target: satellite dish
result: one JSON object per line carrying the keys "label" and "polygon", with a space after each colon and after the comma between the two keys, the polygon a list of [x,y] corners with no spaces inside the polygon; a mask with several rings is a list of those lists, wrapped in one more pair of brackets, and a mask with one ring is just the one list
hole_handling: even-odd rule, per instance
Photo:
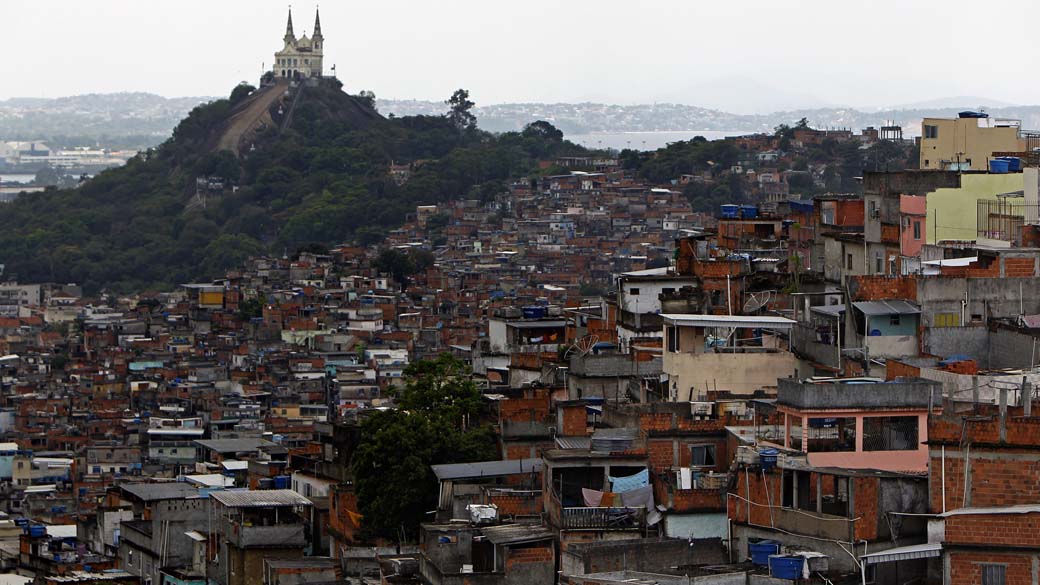
{"label": "satellite dish", "polygon": [[567,361],[572,355],[579,354],[583,356],[588,354],[599,341],[599,337],[596,335],[586,335],[572,343],[565,352],[563,357]]}
{"label": "satellite dish", "polygon": [[767,305],[772,299],[774,291],[770,290],[753,293],[750,293],[743,307],[743,313],[748,314],[754,313]]}

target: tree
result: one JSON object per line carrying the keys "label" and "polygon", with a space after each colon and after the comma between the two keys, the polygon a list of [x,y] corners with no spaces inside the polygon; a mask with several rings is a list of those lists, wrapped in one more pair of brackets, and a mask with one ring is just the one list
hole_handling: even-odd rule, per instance
{"label": "tree", "polygon": [[564,137],[564,133],[553,125],[546,121],[540,120],[526,125],[522,132],[522,136],[530,138],[535,138],[555,143],[559,143],[563,141]]}
{"label": "tree", "polygon": [[489,426],[471,426],[482,405],[480,392],[470,378],[465,364],[445,354],[435,360],[418,362],[405,369],[405,387],[391,391],[397,398],[398,409],[376,413],[365,418],[361,426],[361,439],[352,459],[352,468],[359,509],[364,516],[363,529],[370,536],[397,537],[401,528],[412,535],[431,509],[437,505],[437,482],[430,465],[498,459],[498,452],[493,429]]}
{"label": "tree", "polygon": [[356,98],[363,104],[373,110],[376,110],[376,96],[374,92],[369,90],[362,90],[357,94]]}
{"label": "tree", "polygon": [[458,88],[446,102],[450,109],[448,113],[448,117],[454,127],[461,132],[475,129],[476,125],[476,118],[471,111],[476,104],[469,99],[469,94],[468,90]]}
{"label": "tree", "polygon": [[232,106],[236,105],[250,95],[250,94],[257,89],[252,85],[243,81],[236,86],[232,91],[229,97],[229,101]]}
{"label": "tree", "polygon": [[803,117],[796,124],[795,129],[810,129],[809,122],[807,118]]}

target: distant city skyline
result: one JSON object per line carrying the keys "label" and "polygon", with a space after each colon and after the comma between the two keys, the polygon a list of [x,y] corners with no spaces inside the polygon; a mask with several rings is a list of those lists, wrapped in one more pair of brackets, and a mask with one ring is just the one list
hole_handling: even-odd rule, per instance
{"label": "distant city skyline", "polygon": [[[535,0],[520,5],[459,0],[454,2],[322,3],[326,72],[334,65],[347,91],[373,90],[382,99],[442,100],[458,87],[468,88],[477,104],[521,102],[684,103],[736,113],[761,113],[789,109],[840,106],[871,108],[918,104],[962,95],[985,106],[1038,103],[1040,81],[1022,74],[1037,63],[1026,26],[1040,15],[1040,5],[1028,2],[1001,3],[1004,10],[977,17],[977,5],[959,1],[906,3],[884,0],[867,5],[810,0],[776,3],[753,1],[740,4],[656,0],[638,5],[611,0],[591,6]],[[107,0],[85,3],[45,0],[5,2],[0,13],[9,24],[6,47],[22,47],[28,57],[0,59],[0,97],[56,97],[76,94],[143,91],[169,96],[226,95],[238,81],[255,82],[280,47],[288,4],[271,0],[159,3]],[[311,32],[315,2],[293,4],[297,33]]]}

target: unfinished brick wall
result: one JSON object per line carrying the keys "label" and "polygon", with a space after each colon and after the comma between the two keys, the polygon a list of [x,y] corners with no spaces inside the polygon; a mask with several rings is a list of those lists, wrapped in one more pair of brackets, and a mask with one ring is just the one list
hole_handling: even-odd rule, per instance
{"label": "unfinished brick wall", "polygon": [[969,514],[946,517],[944,543],[957,544],[1005,545],[1027,547],[1040,547],[1040,513],[1023,514],[1012,513],[1008,514]]}
{"label": "unfinished brick wall", "polygon": [[548,420],[550,411],[549,398],[547,392],[544,396],[529,398],[512,398],[498,402],[499,408],[499,421],[507,420],[515,422],[528,421],[544,422]]}
{"label": "unfinished brick wall", "polygon": [[1004,273],[1005,277],[1031,277],[1036,276],[1036,261],[1032,258],[1004,258]]}
{"label": "unfinished brick wall", "polygon": [[917,279],[911,276],[895,277],[876,275],[874,276],[854,276],[849,279],[849,292],[853,301],[863,301],[893,299],[917,300]]}
{"label": "unfinished brick wall", "polygon": [[537,564],[554,564],[554,554],[552,546],[538,546],[540,547],[520,548],[511,548],[508,552],[508,556],[505,563],[505,569],[507,573],[513,571],[527,571],[532,569],[525,565]]}
{"label": "unfinished brick wall", "polygon": [[886,380],[894,380],[903,377],[918,377],[920,374],[920,368],[900,362],[895,359],[889,359],[886,363]]}
{"label": "unfinished brick wall", "polygon": [[679,513],[700,511],[717,510],[721,510],[724,504],[724,496],[723,491],[719,490],[699,489],[692,489],[690,490],[675,490],[672,495],[672,510]]}
{"label": "unfinished brick wall", "polygon": [[1006,585],[1030,585],[1034,582],[1032,578],[1032,566],[1031,555],[1023,554],[999,554],[987,552],[952,551],[948,553],[950,558],[950,585],[975,585],[982,583],[981,568],[981,563],[998,563],[1006,565]]}
{"label": "unfinished brick wall", "polygon": [[[972,447],[969,475],[970,493],[970,505],[979,507],[1033,504],[1040,500],[1040,453],[1018,450],[994,450]],[[946,511],[966,506],[965,497],[965,463],[963,450],[947,447],[945,461],[945,485]],[[931,456],[929,490],[931,511],[936,513],[943,512],[943,465],[941,456]],[[1007,455],[1013,455],[1016,459],[1009,459]]]}
{"label": "unfinished brick wall", "polygon": [[486,503],[497,506],[499,515],[502,516],[533,516],[542,513],[542,501],[537,493],[533,495],[517,495],[505,493],[495,493],[493,492],[488,495]]}
{"label": "unfinished brick wall", "polygon": [[559,408],[560,415],[562,419],[559,424],[561,436],[584,436],[588,435],[586,407],[583,403],[576,405],[566,405]]}

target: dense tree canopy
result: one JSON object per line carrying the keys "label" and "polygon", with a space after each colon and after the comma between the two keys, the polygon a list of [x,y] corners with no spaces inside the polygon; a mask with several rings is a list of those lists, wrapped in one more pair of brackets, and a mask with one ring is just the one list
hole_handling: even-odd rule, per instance
{"label": "dense tree canopy", "polygon": [[[197,107],[175,129],[172,138],[159,147],[130,160],[124,167],[105,171],[76,189],[54,190],[23,197],[5,206],[0,218],[0,264],[6,264],[6,274],[27,281],[79,282],[91,293],[106,288],[121,291],[161,288],[219,275],[251,254],[297,249],[308,244],[332,245],[352,240],[368,245],[379,241],[386,229],[396,226],[417,206],[463,197],[487,198],[500,191],[508,180],[536,170],[538,158],[583,152],[581,148],[563,140],[549,123],[538,123],[536,130],[493,135],[473,129],[468,92],[457,92],[448,115],[393,118],[361,127],[342,115],[344,93],[332,86],[308,89],[296,107],[292,127],[280,133],[275,127],[258,137],[255,148],[241,157],[212,149],[236,102],[246,100],[254,88],[240,84],[228,98]],[[388,173],[390,162],[424,161],[404,184],[396,184]],[[205,194],[204,206],[198,201],[196,179],[204,176],[223,183],[224,187]],[[375,98],[364,95],[357,108]]]}
{"label": "dense tree canopy", "polygon": [[476,426],[475,422],[482,405],[479,391],[467,374],[465,365],[446,354],[435,360],[414,363],[405,370],[405,385],[397,390],[398,410],[378,412],[365,418],[361,428],[361,441],[354,455],[352,464],[359,509],[364,517],[363,527],[370,536],[397,537],[402,529],[414,538],[419,522],[430,520],[426,513],[437,508],[437,482],[430,465],[498,459],[497,445],[491,425]]}

